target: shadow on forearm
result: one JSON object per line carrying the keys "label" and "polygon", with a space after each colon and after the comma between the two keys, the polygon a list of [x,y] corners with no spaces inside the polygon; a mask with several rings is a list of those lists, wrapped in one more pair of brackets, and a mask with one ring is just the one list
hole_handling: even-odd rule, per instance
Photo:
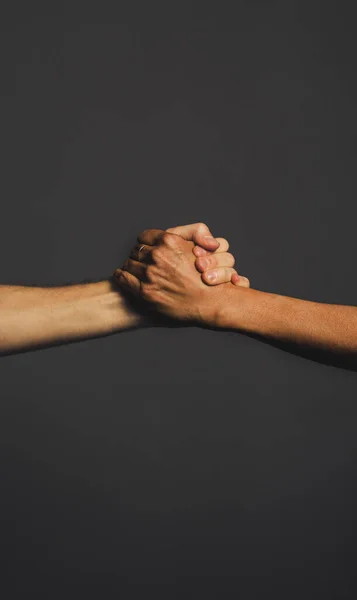
{"label": "shadow on forearm", "polygon": [[[348,353],[336,352],[312,347],[306,344],[300,344],[284,341],[279,341],[272,339],[263,337],[257,334],[241,332],[242,335],[252,338],[260,342],[277,348],[284,351],[312,361],[327,365],[352,371],[357,371],[357,353],[349,352]],[[237,330],[227,329],[224,331],[233,331],[237,334]],[[222,329],[217,329],[217,330],[222,331]]]}
{"label": "shadow on forearm", "polygon": [[[137,329],[157,327],[174,328],[190,327],[195,325],[176,320],[159,313],[153,308],[148,307],[146,303],[125,295],[123,298],[129,309],[134,311],[144,318],[139,325],[134,325],[126,328],[121,331],[116,330],[105,333],[93,335],[84,335],[79,338],[71,339],[64,338],[60,340],[35,344],[26,347],[5,351],[0,351],[0,357],[8,356],[68,345],[98,338],[99,337],[108,337],[117,334],[136,330]],[[212,326],[205,328],[215,331],[228,331],[241,334],[254,339],[260,342],[312,361],[352,371],[357,371],[357,353],[341,353],[315,348],[307,345],[284,341],[278,341],[274,339],[263,337],[257,334],[242,332],[232,329],[224,329]],[[112,288],[115,289],[114,283]]]}
{"label": "shadow on forearm", "polygon": [[[289,353],[322,364],[348,370],[357,372],[357,353],[349,352],[344,353],[321,349],[304,344],[298,344],[293,342],[283,341],[279,341],[271,338],[267,338],[254,333],[239,332],[234,329],[226,329],[210,326],[205,328],[216,331],[228,331],[241,334]],[[179,328],[193,326],[191,324],[175,320],[160,314],[154,308],[148,310],[147,304],[141,302],[127,297],[127,301],[135,311],[148,317],[148,327],[162,327]]]}

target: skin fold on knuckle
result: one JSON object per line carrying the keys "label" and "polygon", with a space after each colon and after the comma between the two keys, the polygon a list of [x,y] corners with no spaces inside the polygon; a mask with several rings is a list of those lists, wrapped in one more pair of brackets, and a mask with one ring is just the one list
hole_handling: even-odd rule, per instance
{"label": "skin fold on knuckle", "polygon": [[145,280],[151,284],[153,286],[157,286],[161,278],[163,272],[161,268],[155,264],[150,264],[146,269],[146,275]]}
{"label": "skin fold on knuckle", "polygon": [[203,270],[207,270],[212,269],[218,265],[218,262],[216,257],[212,255],[211,256],[207,256],[203,258],[201,262],[202,268]]}
{"label": "skin fold on knuckle", "polygon": [[215,283],[226,283],[230,281],[231,279],[232,274],[233,270],[231,268],[227,267],[222,267],[222,268],[218,270],[218,275],[217,279]]}
{"label": "skin fold on knuckle", "polygon": [[172,248],[176,247],[176,240],[177,236],[176,235],[172,233],[164,232],[161,239],[163,245],[168,247]]}

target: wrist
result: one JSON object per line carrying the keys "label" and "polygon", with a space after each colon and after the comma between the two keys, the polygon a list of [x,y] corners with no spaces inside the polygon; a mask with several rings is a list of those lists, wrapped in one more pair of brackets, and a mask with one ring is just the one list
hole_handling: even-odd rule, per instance
{"label": "wrist", "polygon": [[291,312],[290,299],[280,295],[261,291],[256,289],[233,286],[227,290],[224,302],[220,305],[218,318],[219,328],[235,329],[245,333],[251,333],[269,337],[274,336],[280,329],[288,324],[291,317]]}
{"label": "wrist", "polygon": [[105,325],[113,331],[117,331],[130,328],[137,327],[146,323],[147,318],[138,312],[133,306],[130,300],[122,291],[112,278],[110,278],[96,284],[98,310]]}
{"label": "wrist", "polygon": [[246,291],[246,288],[242,288],[230,283],[225,283],[212,287],[208,286],[204,294],[200,297],[196,308],[197,316],[197,320],[199,324],[216,328],[229,329],[233,328],[238,329],[243,321],[241,313],[242,309],[241,305],[243,299],[240,294],[241,290]]}
{"label": "wrist", "polygon": [[[217,315],[217,321],[218,327],[228,329],[233,329],[248,333],[266,334],[273,324],[273,315],[276,314],[276,304],[281,297],[275,294],[266,293],[259,290],[227,284],[223,301],[219,304]],[[269,312],[271,313],[270,318],[267,317]]]}
{"label": "wrist", "polygon": [[236,286],[231,283],[224,284],[224,293],[217,303],[215,313],[215,326],[224,329],[236,329],[243,330],[246,323],[245,317],[248,312],[248,307],[251,297],[247,295],[252,290],[248,288],[244,288]]}

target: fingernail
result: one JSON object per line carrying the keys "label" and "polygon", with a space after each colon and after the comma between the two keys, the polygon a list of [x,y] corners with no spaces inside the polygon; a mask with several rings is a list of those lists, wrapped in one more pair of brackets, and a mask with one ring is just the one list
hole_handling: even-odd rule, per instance
{"label": "fingernail", "polygon": [[198,246],[195,246],[195,255],[199,257],[203,256],[205,255],[205,251],[202,247]]}
{"label": "fingernail", "polygon": [[208,260],[205,258],[200,258],[199,262],[200,266],[204,269],[208,267]]}
{"label": "fingernail", "polygon": [[215,271],[209,271],[206,275],[207,279],[211,282],[215,281],[217,277],[217,272]]}
{"label": "fingernail", "polygon": [[232,283],[237,284],[239,282],[240,278],[241,277],[237,274],[239,273],[235,273],[233,274],[231,279]]}

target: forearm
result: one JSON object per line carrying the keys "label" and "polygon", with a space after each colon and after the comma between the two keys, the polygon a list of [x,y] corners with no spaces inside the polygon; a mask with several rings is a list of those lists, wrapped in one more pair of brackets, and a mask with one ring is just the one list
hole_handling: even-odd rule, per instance
{"label": "forearm", "polygon": [[80,340],[92,337],[97,337],[133,327],[139,326],[144,320],[127,303],[121,291],[113,285],[110,280],[105,280],[98,283],[92,283],[68,286],[49,288],[17,286],[0,286],[0,353],[9,353],[35,346],[50,345],[62,342]]}
{"label": "forearm", "polygon": [[220,326],[231,328],[285,342],[289,342],[335,352],[357,354],[357,307],[313,302],[250,289],[244,289],[236,287],[229,290],[226,303],[221,309],[217,319]]}

